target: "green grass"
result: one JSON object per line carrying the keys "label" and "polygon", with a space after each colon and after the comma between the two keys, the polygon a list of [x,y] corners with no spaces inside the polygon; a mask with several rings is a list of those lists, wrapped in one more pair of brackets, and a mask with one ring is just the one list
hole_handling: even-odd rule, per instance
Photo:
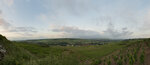
{"label": "green grass", "polygon": [[[39,45],[35,44],[20,43],[16,43],[16,42],[12,44],[19,48],[23,49],[24,52],[25,50],[24,54],[28,53],[26,52],[30,53],[33,58],[26,62],[36,61],[34,62],[38,64],[36,65],[40,65],[47,64],[47,63],[51,65],[71,65],[69,64],[74,65],[81,65],[85,64],[86,60],[87,62],[88,60],[89,64],[93,62],[93,60],[99,59],[98,60],[102,57],[107,55],[118,49],[125,47],[125,45],[120,45],[117,43],[113,43],[105,45],[88,46],[73,46],[75,47],[69,46],[57,46],[43,47]],[[17,62],[22,62],[20,61],[19,61]],[[35,60],[34,58],[35,56]]]}
{"label": "green grass", "polygon": [[[103,57],[110,54],[115,51],[120,49],[125,48],[130,45],[136,42],[137,41],[127,42],[126,41],[120,42],[114,42],[104,45],[99,45],[81,46],[52,46],[46,47],[36,44],[32,44],[20,42],[10,42],[6,40],[4,41],[0,41],[3,44],[7,51],[7,53],[2,61],[0,61],[0,65],[88,65],[100,63],[99,60]],[[125,44],[122,44],[123,43]]]}
{"label": "green grass", "polygon": [[[12,51],[7,55],[6,56],[2,63],[9,63],[13,64],[14,61],[14,64],[20,64],[22,65],[28,63],[28,65],[48,65],[46,64],[55,65],[80,65],[85,64],[86,61],[90,62],[89,63],[89,64],[94,61],[92,60],[98,59],[111,53],[114,51],[123,47],[125,47],[124,45],[114,44],[110,44],[98,46],[82,46],[80,47],[76,46],[78,47],[65,46],[67,47],[63,46],[59,46],[43,47],[42,46],[35,44],[18,43],[14,42],[16,43],[12,43],[10,47],[7,49],[11,49],[8,51]],[[2,64],[5,65],[10,65],[8,64]]]}
{"label": "green grass", "polygon": [[121,48],[125,46],[122,45],[114,44],[106,44],[108,45],[94,46],[90,46],[76,47],[70,47],[67,49],[71,49],[78,53],[80,53],[80,55],[84,56],[91,59],[94,58],[94,59],[98,59],[106,55],[111,53],[116,50]]}

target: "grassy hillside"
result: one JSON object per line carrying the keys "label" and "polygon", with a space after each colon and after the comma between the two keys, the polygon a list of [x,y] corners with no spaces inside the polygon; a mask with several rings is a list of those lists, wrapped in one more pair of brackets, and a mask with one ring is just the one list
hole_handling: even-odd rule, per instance
{"label": "grassy hillside", "polygon": [[101,46],[100,45],[92,46],[74,46],[76,47],[68,46],[57,46],[45,47],[35,44],[19,43],[15,43],[17,42],[13,43],[16,46],[22,48],[26,51],[28,51],[31,55],[32,53],[33,58],[34,57],[38,59],[30,59],[31,63],[32,61],[31,65],[32,65],[33,61],[38,65],[48,65],[46,64],[55,65],[89,65],[95,61],[96,59],[100,59],[100,58],[109,54],[118,49],[125,47],[125,45],[113,44],[114,43]]}
{"label": "grassy hillside", "polygon": [[[6,38],[1,36],[0,39],[0,43],[6,48],[7,52],[5,55],[4,59],[1,62],[0,60],[0,65],[94,65],[105,64],[109,63],[108,59],[106,58],[110,57],[110,61],[112,56],[119,56],[120,59],[120,55],[117,55],[118,51],[126,51],[126,49],[133,47],[134,49],[134,45],[138,43],[146,42],[150,42],[149,41],[137,40],[132,40],[116,42],[111,42],[108,44],[102,45],[98,45],[80,46],[47,46],[47,47],[39,45],[40,44],[34,44],[19,42],[11,42],[6,39]],[[150,46],[148,43],[147,46]],[[123,52],[118,52],[121,53],[125,53]],[[111,64],[113,61],[112,59]],[[118,60],[117,61],[118,63]]]}
{"label": "grassy hillside", "polygon": [[6,53],[4,58],[1,62],[0,60],[0,65],[20,65],[24,64],[25,65],[27,61],[28,63],[30,59],[31,61],[31,59],[36,57],[31,56],[33,55],[27,52],[29,51],[27,51],[22,48],[18,47],[8,40],[3,36],[0,35],[0,44],[4,46],[3,47],[7,50],[7,53]]}

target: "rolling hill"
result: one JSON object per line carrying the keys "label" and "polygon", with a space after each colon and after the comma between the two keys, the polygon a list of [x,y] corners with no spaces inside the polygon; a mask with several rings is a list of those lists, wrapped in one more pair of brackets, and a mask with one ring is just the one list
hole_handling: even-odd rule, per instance
{"label": "rolling hill", "polygon": [[[150,57],[150,43],[149,45],[150,39],[141,39],[129,40],[113,42],[107,42],[110,44],[98,45],[92,45],[74,46],[60,46],[56,45],[52,46],[43,46],[40,44],[35,44],[28,42],[15,42],[7,40],[4,36],[0,35],[0,45],[1,45],[6,49],[6,53],[4,53],[4,58],[0,61],[0,65],[149,65],[150,63],[148,62]],[[64,41],[64,40],[60,39],[58,40],[50,40],[51,42]],[[67,39],[68,42],[67,43],[73,42],[77,39],[73,40]],[[91,40],[82,40],[82,43],[88,41],[88,42],[91,41]],[[41,42],[46,43],[42,40],[38,40]],[[92,41],[96,42],[98,42],[93,40]]]}

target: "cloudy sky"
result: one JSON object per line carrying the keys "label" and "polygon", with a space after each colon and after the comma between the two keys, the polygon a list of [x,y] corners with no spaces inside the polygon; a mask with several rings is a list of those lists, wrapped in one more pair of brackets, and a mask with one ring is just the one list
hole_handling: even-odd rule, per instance
{"label": "cloudy sky", "polygon": [[103,38],[116,39],[137,38],[146,38],[150,37],[150,0],[0,0],[0,34],[5,35],[8,39],[12,40],[33,39],[54,38]]}

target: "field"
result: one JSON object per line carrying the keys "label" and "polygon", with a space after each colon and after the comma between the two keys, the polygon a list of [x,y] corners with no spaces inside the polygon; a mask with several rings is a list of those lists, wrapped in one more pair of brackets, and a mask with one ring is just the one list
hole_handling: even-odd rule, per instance
{"label": "field", "polygon": [[56,39],[44,39],[30,40],[24,40],[20,42],[32,43],[44,45],[48,45],[53,46],[51,45],[57,46],[55,45],[64,46],[75,46],[88,45],[101,45],[108,42],[116,41],[120,41],[121,40],[117,40],[103,39],[85,39],[71,38],[60,38]]}
{"label": "field", "polygon": [[[101,45],[94,45],[76,46],[57,46],[59,45],[53,46],[44,46],[40,44],[31,43],[23,42],[11,42],[7,40],[0,41],[5,48],[6,48],[7,52],[5,55],[4,59],[1,61],[0,60],[0,65],[101,65],[127,65],[125,64],[129,65],[136,64],[136,65],[140,64],[148,63],[147,60],[140,60],[141,59],[147,59],[145,58],[144,58],[148,53],[150,44],[148,44],[149,40],[142,40],[144,39],[139,40],[135,39],[137,40],[126,40],[122,41],[108,42],[107,44]],[[134,54],[134,50],[138,55]],[[127,61],[127,59],[131,60],[132,61]],[[146,54],[142,56],[141,55],[141,54]],[[130,55],[127,57],[125,56]],[[133,57],[136,56],[138,57]],[[136,52],[135,50],[136,48]],[[125,60],[126,58],[126,62]],[[143,63],[141,62],[143,61]]]}

